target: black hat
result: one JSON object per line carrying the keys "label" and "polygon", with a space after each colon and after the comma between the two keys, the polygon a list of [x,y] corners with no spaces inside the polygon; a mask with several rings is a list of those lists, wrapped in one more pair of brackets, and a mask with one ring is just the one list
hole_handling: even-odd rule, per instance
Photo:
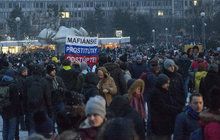
{"label": "black hat", "polygon": [[47,69],[46,69],[48,74],[52,73],[50,72],[56,69],[56,66],[53,64],[49,64],[47,65]]}
{"label": "black hat", "polygon": [[123,54],[123,55],[118,58],[123,62],[127,62],[127,54]]}
{"label": "black hat", "polygon": [[160,87],[166,83],[168,82],[169,78],[168,76],[164,74],[161,74],[157,77],[156,84],[159,88]]}

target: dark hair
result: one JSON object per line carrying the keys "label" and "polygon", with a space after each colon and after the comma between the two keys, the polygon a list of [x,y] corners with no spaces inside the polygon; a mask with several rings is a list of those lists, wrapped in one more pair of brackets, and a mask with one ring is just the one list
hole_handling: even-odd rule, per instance
{"label": "dark hair", "polygon": [[126,119],[122,118],[115,118],[108,121],[104,125],[101,129],[100,133],[98,135],[98,140],[139,140],[139,139],[135,131],[134,126],[131,120]]}
{"label": "dark hair", "polygon": [[193,48],[194,51],[196,49],[199,50],[199,48],[196,44]]}
{"label": "dark hair", "polygon": [[220,107],[220,88],[216,86],[213,86],[211,89],[209,94],[208,95],[209,104],[208,109],[209,107],[210,111],[217,111]]}
{"label": "dark hair", "polygon": [[197,93],[195,94],[191,94],[189,98],[189,102],[191,102],[194,96],[195,97],[203,97],[201,94]]}

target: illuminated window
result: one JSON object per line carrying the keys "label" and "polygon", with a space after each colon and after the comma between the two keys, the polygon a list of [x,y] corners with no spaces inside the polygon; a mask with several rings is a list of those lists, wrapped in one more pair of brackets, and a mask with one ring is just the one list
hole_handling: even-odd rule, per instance
{"label": "illuminated window", "polygon": [[157,15],[160,16],[164,16],[164,12],[160,10],[161,11],[158,11]]}
{"label": "illuminated window", "polygon": [[70,18],[70,12],[61,12],[61,18]]}
{"label": "illuminated window", "polygon": [[193,5],[196,6],[198,5],[198,1],[197,0],[193,0]]}

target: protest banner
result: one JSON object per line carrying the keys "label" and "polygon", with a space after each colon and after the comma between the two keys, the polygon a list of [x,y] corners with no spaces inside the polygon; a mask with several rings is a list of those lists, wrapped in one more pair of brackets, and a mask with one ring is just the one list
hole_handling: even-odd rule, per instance
{"label": "protest banner", "polygon": [[83,61],[87,63],[88,65],[92,66],[98,63],[98,56],[99,52],[98,43],[98,38],[96,37],[82,37],[74,36],[70,36],[66,38],[65,51],[65,58],[68,59],[73,62],[83,62]]}

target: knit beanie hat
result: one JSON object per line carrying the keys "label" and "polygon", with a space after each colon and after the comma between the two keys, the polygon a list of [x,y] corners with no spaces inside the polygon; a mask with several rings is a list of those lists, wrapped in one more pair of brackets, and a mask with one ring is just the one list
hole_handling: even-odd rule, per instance
{"label": "knit beanie hat", "polygon": [[174,61],[171,59],[165,59],[164,64],[164,68],[167,69],[171,66],[175,65],[174,66],[176,65]]}
{"label": "knit beanie hat", "polygon": [[97,114],[101,116],[103,118],[105,118],[106,114],[106,102],[104,98],[100,96],[93,96],[95,97],[91,97],[86,104],[85,110],[86,116],[90,115],[91,114]]}
{"label": "knit beanie hat", "polygon": [[81,70],[87,70],[88,68],[88,66],[86,62],[81,62],[80,66]]}
{"label": "knit beanie hat", "polygon": [[159,88],[160,87],[166,83],[168,82],[169,78],[168,76],[164,74],[161,74],[157,77],[156,84]]}

